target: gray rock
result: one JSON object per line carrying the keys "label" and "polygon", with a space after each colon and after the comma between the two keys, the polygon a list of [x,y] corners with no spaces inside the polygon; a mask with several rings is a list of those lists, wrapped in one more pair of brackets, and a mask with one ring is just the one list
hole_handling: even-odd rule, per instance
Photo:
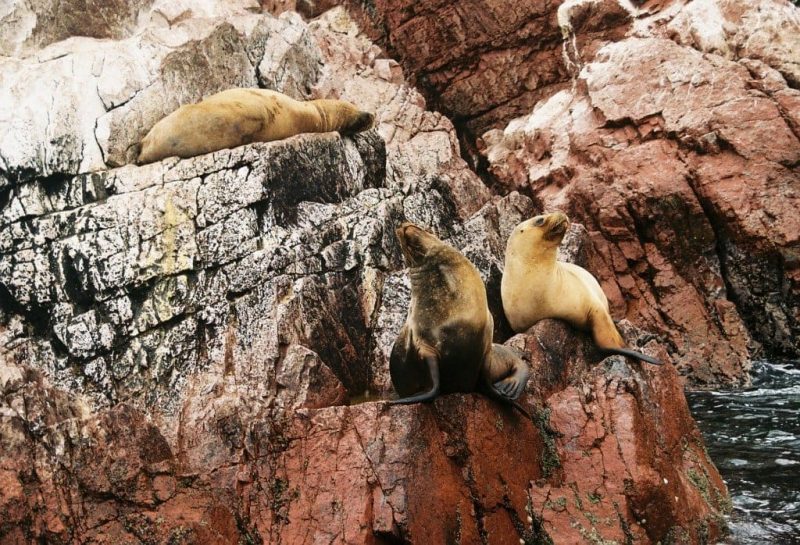
{"label": "gray rock", "polygon": [[[321,63],[320,53],[299,16],[274,17],[255,14],[241,8],[194,18],[191,10],[183,11],[157,3],[142,19],[145,23],[123,36],[101,34],[97,37],[115,37],[119,40],[98,40],[90,33],[55,42],[25,58],[0,58],[0,103],[16,105],[0,114],[0,185],[17,184],[31,179],[91,172],[134,162],[138,142],[159,119],[181,106],[231,87],[258,87],[258,83],[303,99],[318,77]],[[9,217],[35,213],[20,199],[8,213]],[[13,9],[25,9],[21,3]]]}
{"label": "gray rock", "polygon": [[[488,190],[461,160],[453,127],[445,117],[426,111],[419,95],[394,76],[387,78],[375,46],[357,35],[345,12],[337,9],[308,26],[293,13],[277,17],[240,12],[224,21],[155,4],[141,29],[114,42],[75,38],[52,44],[28,59],[5,59],[10,70],[0,87],[32,130],[8,123],[0,127],[17,141],[2,140],[4,195],[0,209],[0,288],[3,320],[14,328],[5,336],[6,355],[39,369],[58,387],[81,393],[96,407],[125,401],[164,421],[163,432],[173,442],[179,428],[202,427],[206,403],[245,406],[252,418],[281,418],[287,410],[347,403],[349,398],[390,394],[387,355],[408,309],[409,293],[393,229],[402,221],[415,221],[453,243],[475,261],[493,291],[498,292],[505,238],[512,227],[530,211],[531,201],[517,194],[490,202]],[[377,128],[347,139],[334,134],[297,136],[280,142],[254,144],[184,160],[172,158],[150,165],[105,168],[130,161],[130,146],[159,118],[180,104],[232,85],[258,85],[277,88],[298,98],[342,97],[376,113]],[[24,83],[42,81],[37,99],[23,95]],[[46,132],[58,133],[64,145],[53,146]],[[54,106],[46,111],[37,108],[43,97]],[[72,65],[93,67],[72,72]]]}

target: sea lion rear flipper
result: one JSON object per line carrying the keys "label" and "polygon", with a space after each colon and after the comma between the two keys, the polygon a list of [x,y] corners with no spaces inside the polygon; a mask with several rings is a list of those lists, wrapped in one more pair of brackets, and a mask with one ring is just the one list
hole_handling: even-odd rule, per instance
{"label": "sea lion rear flipper", "polygon": [[480,385],[480,390],[490,397],[499,401],[513,406],[530,419],[530,414],[516,401],[523,393],[528,381],[530,371],[525,361],[521,359],[517,353],[502,345],[493,344],[490,352],[484,363]]}
{"label": "sea lion rear flipper", "polygon": [[643,361],[655,365],[663,365],[660,360],[625,347],[625,342],[615,325],[609,314],[605,312],[597,312],[590,316],[590,325],[595,344],[605,353],[622,355]]}
{"label": "sea lion rear flipper", "polygon": [[492,385],[492,387],[497,394],[501,396],[513,399],[513,391],[517,388],[518,382],[514,380],[513,376],[507,378],[497,382]]}
{"label": "sea lion rear flipper", "polygon": [[389,404],[411,404],[433,400],[439,393],[440,387],[440,382],[438,358],[434,355],[428,355],[423,358],[429,369],[432,385],[429,391],[418,394],[408,397],[390,401]]}
{"label": "sea lion rear flipper", "polygon": [[655,365],[663,365],[663,362],[657,359],[652,357],[630,349],[624,348],[604,348],[603,351],[609,354],[616,354],[640,360],[644,362],[649,363]]}
{"label": "sea lion rear flipper", "polygon": [[515,401],[511,401],[510,404],[523,414],[525,416],[529,419],[532,420],[532,416],[519,402]]}
{"label": "sea lion rear flipper", "polygon": [[[531,415],[517,400],[524,389],[526,381],[515,380],[513,376],[489,386],[488,396],[503,403],[511,405],[531,420]],[[509,390],[509,394],[503,393]]]}
{"label": "sea lion rear flipper", "polygon": [[521,394],[524,388],[525,384],[517,375],[513,375],[493,384],[492,389],[499,395],[512,401],[517,399]]}

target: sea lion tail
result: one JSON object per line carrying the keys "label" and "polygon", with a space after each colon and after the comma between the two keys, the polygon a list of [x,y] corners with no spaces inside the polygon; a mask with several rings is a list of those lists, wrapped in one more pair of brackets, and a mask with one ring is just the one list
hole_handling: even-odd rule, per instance
{"label": "sea lion tail", "polygon": [[624,348],[606,348],[602,350],[608,354],[614,354],[621,355],[636,359],[655,365],[663,365],[663,362],[655,358],[630,349]]}

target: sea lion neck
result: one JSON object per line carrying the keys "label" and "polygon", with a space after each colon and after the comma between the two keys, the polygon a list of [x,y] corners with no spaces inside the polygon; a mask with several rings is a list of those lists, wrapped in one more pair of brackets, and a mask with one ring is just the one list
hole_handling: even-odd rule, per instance
{"label": "sea lion neck", "polygon": [[308,102],[309,106],[313,108],[316,112],[316,132],[329,132],[338,131],[342,125],[342,121],[341,116],[337,114],[341,109],[341,101],[332,99],[317,99]]}
{"label": "sea lion neck", "polygon": [[431,250],[417,265],[407,267],[412,288],[412,292],[422,290],[429,291],[433,288],[440,287],[449,291],[452,287],[452,275],[463,266],[462,257],[454,249],[444,246]]}
{"label": "sea lion neck", "polygon": [[518,264],[529,269],[549,269],[556,266],[556,261],[558,246],[536,244],[532,244],[524,240],[510,241],[506,249],[506,263],[513,265]]}
{"label": "sea lion neck", "polygon": [[330,132],[329,125],[328,115],[325,109],[319,104],[320,100],[313,100],[305,102],[297,102],[304,111],[304,115],[296,122],[303,127],[303,132],[315,133],[326,132]]}
{"label": "sea lion neck", "polygon": [[537,267],[547,268],[551,268],[556,266],[558,246],[548,246],[542,247],[534,246],[528,250],[528,258],[533,265]]}

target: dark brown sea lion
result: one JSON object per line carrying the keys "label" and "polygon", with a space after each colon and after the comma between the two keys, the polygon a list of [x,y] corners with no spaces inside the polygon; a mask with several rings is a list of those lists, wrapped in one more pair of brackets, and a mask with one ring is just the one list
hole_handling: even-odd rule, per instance
{"label": "dark brown sea lion", "polygon": [[394,344],[390,358],[390,372],[393,385],[401,398],[391,402],[404,404],[428,401],[445,393],[481,391],[495,398],[512,404],[527,414],[515,401],[524,390],[529,371],[524,362],[512,351],[502,346],[492,344],[493,319],[488,309],[485,286],[476,268],[458,251],[416,225],[404,223],[396,231],[411,281],[411,303],[407,319]]}
{"label": "dark brown sea lion", "polygon": [[585,269],[576,265],[556,260],[557,250],[569,226],[569,218],[561,212],[540,215],[520,223],[514,230],[508,240],[505,257],[505,267],[501,284],[501,294],[505,315],[515,332],[524,332],[542,319],[553,318],[564,320],[579,329],[591,332],[596,345],[605,353],[624,355],[657,365],[662,364],[659,360],[629,349],[616,327],[611,317],[607,298],[594,276]]}
{"label": "dark brown sea lion", "polygon": [[137,162],[141,164],[150,163],[171,156],[186,158],[255,142],[265,142],[277,140],[303,133],[314,133],[336,131],[345,136],[369,129],[373,125],[374,115],[360,110],[350,103],[342,100],[326,100],[298,101],[278,92],[263,89],[235,88],[212,95],[197,103],[182,106],[155,124],[141,142]]}

